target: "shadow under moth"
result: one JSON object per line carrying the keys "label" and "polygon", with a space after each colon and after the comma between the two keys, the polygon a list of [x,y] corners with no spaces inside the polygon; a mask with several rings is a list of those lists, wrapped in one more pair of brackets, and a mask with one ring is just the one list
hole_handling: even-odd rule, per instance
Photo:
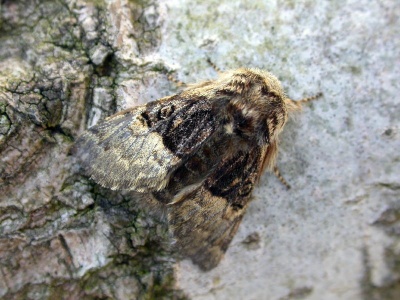
{"label": "shadow under moth", "polygon": [[252,197],[252,192],[263,171],[274,168],[278,147],[278,136],[287,121],[289,112],[301,109],[301,104],[317,97],[307,98],[296,102],[286,97],[279,81],[270,73],[256,69],[239,69],[220,74],[218,79],[190,85],[181,93],[116,113],[88,130],[77,141],[78,154],[86,171],[94,181],[107,188],[114,190],[131,190],[142,193],[148,193],[166,207],[169,229],[173,239],[172,248],[183,256],[191,258],[203,270],[212,269],[218,264],[235,234]]}

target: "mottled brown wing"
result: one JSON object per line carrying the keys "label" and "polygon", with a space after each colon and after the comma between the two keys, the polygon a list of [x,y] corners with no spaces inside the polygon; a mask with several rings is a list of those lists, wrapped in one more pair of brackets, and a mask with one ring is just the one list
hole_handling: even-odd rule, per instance
{"label": "mottled brown wing", "polygon": [[190,154],[195,152],[215,131],[219,125],[219,121],[209,102],[205,99],[183,99],[178,95],[156,101],[121,112],[109,117],[99,124],[86,131],[77,141],[75,148],[88,175],[102,186],[112,189],[124,189],[145,192],[158,191],[164,188],[168,183],[170,174],[185,161]]}
{"label": "mottled brown wing", "polygon": [[248,205],[254,185],[259,178],[266,148],[256,147],[246,153],[240,152],[231,158],[222,160],[214,171],[200,184],[188,187],[178,194],[168,206],[168,218],[170,229],[175,240],[174,249],[184,256],[190,258],[204,270],[210,270],[218,264],[236,232]]}

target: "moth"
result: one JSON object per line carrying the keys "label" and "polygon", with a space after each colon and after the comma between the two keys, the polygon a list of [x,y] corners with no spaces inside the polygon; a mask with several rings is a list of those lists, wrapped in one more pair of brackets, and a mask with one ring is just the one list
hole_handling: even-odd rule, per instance
{"label": "moth", "polygon": [[295,102],[286,96],[277,78],[266,71],[242,68],[220,74],[218,79],[191,85],[180,93],[116,113],[85,132],[77,142],[83,166],[92,179],[104,187],[114,190],[130,190],[148,194],[166,207],[169,229],[174,241],[172,247],[184,257],[188,257],[203,270],[210,270],[218,264],[235,234],[252,197],[252,192],[264,170],[274,168],[278,147],[278,138],[291,112],[301,109],[301,104],[317,97],[308,98]]}

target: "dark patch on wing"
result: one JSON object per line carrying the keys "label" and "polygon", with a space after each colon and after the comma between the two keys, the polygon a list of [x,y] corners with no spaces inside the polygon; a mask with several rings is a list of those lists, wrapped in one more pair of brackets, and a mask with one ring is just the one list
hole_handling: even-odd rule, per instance
{"label": "dark patch on wing", "polygon": [[163,125],[158,127],[156,131],[162,136],[164,144],[167,148],[173,152],[176,156],[180,158],[194,152],[202,142],[203,142],[219,128],[220,121],[213,110],[209,102],[204,100],[196,101],[184,107],[172,115]]}
{"label": "dark patch on wing", "polygon": [[149,128],[152,127],[152,121],[151,123],[149,115],[147,111],[145,111],[141,113],[140,117],[141,117],[140,119],[144,121],[142,123],[147,125]]}
{"label": "dark patch on wing", "polygon": [[198,150],[190,155],[191,156],[171,174],[168,186],[163,190],[152,194],[157,200],[163,203],[170,203],[174,196],[186,187],[203,181],[216,167],[226,154],[228,141],[232,137],[226,136],[222,128],[219,131],[213,134],[212,138],[208,139]]}
{"label": "dark patch on wing", "polygon": [[248,152],[239,152],[230,159],[222,160],[204,182],[194,189],[190,190],[184,195],[178,195],[168,207],[168,217],[171,230],[176,242],[173,248],[184,257],[188,257],[203,270],[209,270],[217,266],[235,234],[241,221],[251,197],[251,193],[260,171],[260,165],[262,161],[262,148],[255,147]]}
{"label": "dark patch on wing", "polygon": [[238,152],[233,158],[222,161],[211,176],[208,177],[205,183],[206,188],[209,189],[212,194],[218,197],[223,197],[234,207],[240,209],[248,202],[247,198],[251,195],[258,173],[261,153],[260,148],[256,147],[251,151],[246,153],[242,152]]}

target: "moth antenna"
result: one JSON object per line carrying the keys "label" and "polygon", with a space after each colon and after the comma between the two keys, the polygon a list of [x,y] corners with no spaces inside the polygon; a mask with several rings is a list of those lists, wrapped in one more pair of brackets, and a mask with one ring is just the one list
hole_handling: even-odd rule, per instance
{"label": "moth antenna", "polygon": [[210,58],[207,58],[207,64],[208,62],[211,66],[212,67],[214,68],[216,72],[220,74],[224,72],[212,62]]}
{"label": "moth antenna", "polygon": [[287,189],[290,189],[291,187],[288,183],[283,177],[280,172],[277,166],[274,166],[273,171],[274,175],[278,178],[281,183],[286,186]]}
{"label": "moth antenna", "polygon": [[169,74],[167,78],[169,78],[167,79],[175,83],[178,87],[185,86],[186,86],[186,83],[183,82],[174,77],[172,74]]}
{"label": "moth antenna", "polygon": [[304,98],[296,101],[294,102],[301,103],[305,103],[316,99],[322,96],[323,95],[320,91],[319,93],[313,96]]}
{"label": "moth antenna", "polygon": [[285,101],[289,111],[298,111],[302,109],[302,104],[309,102],[318,98],[322,96],[323,95],[321,92],[313,96],[304,98],[299,100],[293,100],[289,98],[286,98]]}

